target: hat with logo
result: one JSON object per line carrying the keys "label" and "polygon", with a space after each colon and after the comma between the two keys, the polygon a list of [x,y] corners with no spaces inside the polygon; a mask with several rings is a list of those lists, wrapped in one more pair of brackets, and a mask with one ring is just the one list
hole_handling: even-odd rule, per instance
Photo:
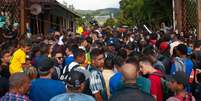
{"label": "hat with logo", "polygon": [[77,68],[79,69],[76,69],[70,72],[65,82],[66,82],[68,87],[71,87],[76,88],[80,87],[82,83],[83,83],[90,77],[90,73],[85,70],[81,69]]}

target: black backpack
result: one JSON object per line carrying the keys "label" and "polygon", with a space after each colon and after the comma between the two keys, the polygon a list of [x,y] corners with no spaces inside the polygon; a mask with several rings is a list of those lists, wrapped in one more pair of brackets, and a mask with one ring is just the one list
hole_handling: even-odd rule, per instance
{"label": "black backpack", "polygon": [[81,65],[78,64],[74,66],[73,66],[71,70],[70,71],[68,70],[69,66],[69,65],[64,67],[62,74],[60,77],[60,80],[66,80],[70,72],[74,71],[74,70]]}

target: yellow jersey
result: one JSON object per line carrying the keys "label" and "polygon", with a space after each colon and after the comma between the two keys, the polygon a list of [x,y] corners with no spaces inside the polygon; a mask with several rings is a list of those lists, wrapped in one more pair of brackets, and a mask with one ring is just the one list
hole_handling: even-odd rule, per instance
{"label": "yellow jersey", "polygon": [[15,51],[10,61],[9,70],[10,73],[13,74],[17,72],[23,72],[22,64],[24,64],[26,59],[26,53],[21,49],[19,49]]}

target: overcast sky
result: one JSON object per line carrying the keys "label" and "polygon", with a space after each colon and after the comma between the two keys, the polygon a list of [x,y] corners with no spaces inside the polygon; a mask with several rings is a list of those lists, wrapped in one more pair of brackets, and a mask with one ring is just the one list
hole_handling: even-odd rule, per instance
{"label": "overcast sky", "polygon": [[63,3],[63,1],[67,2],[69,4],[67,5],[72,4],[73,4],[75,8],[75,9],[88,10],[93,10],[107,8],[119,8],[119,1],[121,0],[56,0],[58,1],[62,3]]}

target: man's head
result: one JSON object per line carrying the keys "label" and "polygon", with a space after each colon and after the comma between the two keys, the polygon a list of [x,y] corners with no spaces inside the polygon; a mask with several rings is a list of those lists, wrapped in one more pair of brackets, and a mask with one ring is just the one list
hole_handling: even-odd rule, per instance
{"label": "man's head", "polygon": [[30,78],[30,80],[36,79],[38,75],[37,70],[35,67],[29,67],[24,69],[24,73]]}
{"label": "man's head", "polygon": [[30,40],[21,40],[19,44],[21,48],[25,53],[29,53],[31,50],[31,48],[32,44]]}
{"label": "man's head", "polygon": [[81,49],[78,49],[75,51],[74,52],[75,61],[81,64],[83,64],[84,63],[86,59],[85,55],[85,51]]}
{"label": "man's head", "polygon": [[153,46],[148,46],[143,50],[143,54],[148,57],[148,58],[152,64],[156,62],[157,60],[157,55],[155,50]]}
{"label": "man's head", "polygon": [[79,48],[78,47],[77,45],[68,45],[66,48],[65,52],[67,56],[72,55],[74,51],[75,51]]}
{"label": "man's head", "polygon": [[61,33],[57,31],[55,31],[53,35],[55,41],[59,40],[59,39],[61,35]]}
{"label": "man's head", "polygon": [[96,48],[92,50],[91,53],[92,61],[92,65],[95,66],[95,67],[100,69],[103,68],[104,64],[104,55],[103,51],[97,48]]}
{"label": "man's head", "polygon": [[118,72],[121,72],[122,70],[122,68],[121,68],[123,65],[125,61],[126,60],[122,57],[117,55],[113,57],[114,67],[114,68],[118,70]]}
{"label": "man's head", "polygon": [[194,50],[200,51],[201,49],[201,40],[198,40],[194,42],[194,48],[193,46]]}
{"label": "man's head", "polygon": [[58,64],[62,64],[64,59],[63,53],[61,52],[56,52],[54,56],[55,59]]}
{"label": "man's head", "polygon": [[161,26],[162,28],[166,27],[165,23],[163,22],[162,21]]}
{"label": "man's head", "polygon": [[20,94],[24,94],[23,95],[27,93],[30,87],[30,81],[29,77],[25,74],[20,72],[21,73],[16,73],[10,76],[9,83],[9,91],[11,92],[15,92]]}
{"label": "man's head", "polygon": [[91,37],[87,37],[87,38],[82,37],[81,40],[81,45],[85,47],[85,48],[89,47],[92,43],[92,38]]}
{"label": "man's head", "polygon": [[87,43],[87,46],[85,47],[87,51],[89,51],[92,44],[93,39],[90,37],[88,37],[85,39]]}
{"label": "man's head", "polygon": [[92,37],[93,41],[94,41],[98,40],[98,36],[96,32],[94,32],[93,34],[92,32]]}
{"label": "man's head", "polygon": [[112,70],[114,66],[114,64],[113,59],[107,57],[104,62],[104,69]]}
{"label": "man's head", "polygon": [[101,41],[99,40],[95,40],[97,41],[94,41],[91,48],[92,50],[96,48],[101,49],[99,50],[103,49],[104,45],[105,44]]}
{"label": "man's head", "polygon": [[149,73],[153,68],[151,62],[148,57],[142,57],[139,62],[140,71],[144,74],[143,75],[149,74]]}
{"label": "man's head", "polygon": [[77,93],[81,93],[84,89],[85,87],[85,82],[88,78],[90,76],[87,76],[84,72],[86,71],[79,69],[71,72],[70,72],[68,77],[65,82],[66,82],[68,90],[71,92]]}
{"label": "man's head", "polygon": [[1,55],[1,61],[4,63],[9,63],[11,56],[10,52],[8,51],[3,51]]}
{"label": "man's head", "polygon": [[174,92],[183,91],[187,85],[188,83],[188,79],[185,73],[186,72],[180,71],[179,71],[174,74],[168,77],[168,78],[170,82],[169,81],[169,86],[170,90]]}
{"label": "man's head", "polygon": [[53,60],[47,57],[48,58],[43,58],[40,62],[38,67],[38,71],[40,76],[48,76],[53,72],[52,69],[53,71],[54,61]]}
{"label": "man's head", "polygon": [[137,61],[134,61],[130,62],[132,61],[127,61],[122,67],[122,71],[125,84],[126,83],[136,83],[137,73],[138,75],[138,69],[139,71]]}
{"label": "man's head", "polygon": [[187,55],[187,46],[184,44],[180,44],[175,48],[176,52],[176,53],[178,56]]}
{"label": "man's head", "polygon": [[46,45],[48,44],[43,43],[38,46],[40,47],[39,51],[41,55],[48,54],[49,54],[50,50],[50,46]]}

